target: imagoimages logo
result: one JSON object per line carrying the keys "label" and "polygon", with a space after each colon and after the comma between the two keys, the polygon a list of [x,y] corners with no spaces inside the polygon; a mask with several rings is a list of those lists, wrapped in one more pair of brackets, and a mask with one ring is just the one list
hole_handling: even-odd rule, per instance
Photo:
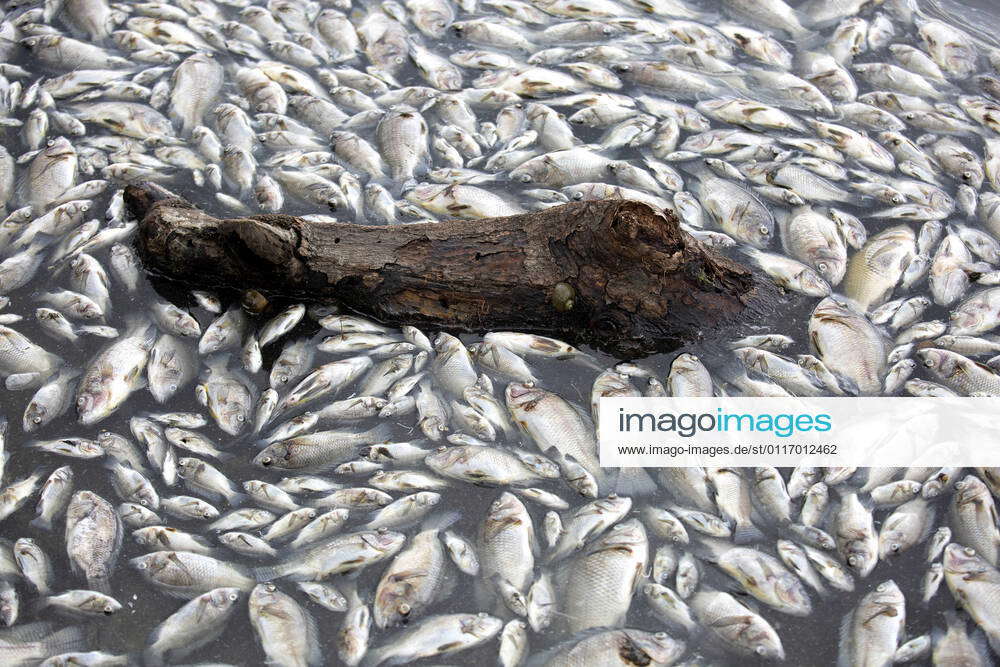
{"label": "imagoimages logo", "polygon": [[678,435],[688,439],[699,433],[722,432],[768,433],[785,439],[797,433],[828,433],[833,426],[831,415],[823,413],[784,413],[774,414],[770,413],[754,414],[729,412],[717,407],[716,412],[684,413],[665,412],[661,413],[628,411],[622,406],[618,410],[618,429],[620,433],[636,433],[651,432]]}
{"label": "imagoimages logo", "polygon": [[1000,466],[1000,421],[994,417],[1000,412],[1000,398],[972,397],[925,398],[911,397],[670,397],[633,398],[610,397],[600,399],[598,427],[601,466],[616,467],[723,466],[727,467],[784,466],[929,467]]}

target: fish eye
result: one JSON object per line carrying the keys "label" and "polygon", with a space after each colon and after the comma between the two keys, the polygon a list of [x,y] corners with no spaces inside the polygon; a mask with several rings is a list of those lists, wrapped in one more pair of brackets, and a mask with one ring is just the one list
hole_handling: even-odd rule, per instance
{"label": "fish eye", "polygon": [[602,29],[602,33],[605,35],[611,35],[613,31],[612,30],[610,26],[606,26]]}
{"label": "fish eye", "polygon": [[573,199],[579,201],[583,199],[583,193],[579,191],[578,191],[573,194]]}
{"label": "fish eye", "polygon": [[759,229],[760,234],[765,236],[770,234],[770,230],[767,226],[761,225]]}
{"label": "fish eye", "polygon": [[759,645],[754,648],[754,652],[758,655],[762,656],[765,654],[766,650],[762,645]]}
{"label": "fish eye", "polygon": [[265,589],[269,592],[274,592],[277,590],[276,586],[272,583],[268,583],[265,585]]}
{"label": "fish eye", "polygon": [[890,545],[890,550],[893,554],[897,554],[901,551],[901,546],[898,544],[894,543]]}
{"label": "fish eye", "polygon": [[929,358],[924,360],[924,366],[930,368],[934,367],[935,363],[935,361]]}
{"label": "fish eye", "polygon": [[967,547],[963,549],[964,554],[968,556],[975,556],[976,554],[975,550],[971,547]]}
{"label": "fish eye", "polygon": [[245,421],[246,417],[242,414],[238,414],[236,417],[236,420],[241,423]]}
{"label": "fish eye", "polygon": [[115,611],[113,607],[110,605],[108,605],[104,607],[103,612],[105,615],[113,615]]}
{"label": "fish eye", "polygon": [[404,602],[398,606],[398,612],[402,615],[408,615],[411,610],[411,606]]}
{"label": "fish eye", "polygon": [[519,176],[519,180],[523,183],[530,183],[531,181],[531,176],[526,173]]}
{"label": "fish eye", "polygon": [[972,180],[973,176],[972,172],[970,171],[966,171],[962,173],[962,180],[967,181],[968,181]]}
{"label": "fish eye", "polygon": [[273,461],[271,457],[265,457],[261,459],[261,464],[265,466],[267,466],[271,465]]}
{"label": "fish eye", "polygon": [[141,562],[137,564],[137,569],[142,570],[147,569],[149,565],[145,562]]}
{"label": "fish eye", "polygon": [[885,591],[887,587],[885,582],[882,582],[884,583],[880,583],[876,588],[876,592],[883,592]]}
{"label": "fish eye", "polygon": [[47,146],[50,147],[54,145],[55,141],[50,139],[46,143]]}
{"label": "fish eye", "polygon": [[819,270],[823,272],[827,271],[828,267],[828,266],[825,262],[821,262],[817,264],[818,271]]}

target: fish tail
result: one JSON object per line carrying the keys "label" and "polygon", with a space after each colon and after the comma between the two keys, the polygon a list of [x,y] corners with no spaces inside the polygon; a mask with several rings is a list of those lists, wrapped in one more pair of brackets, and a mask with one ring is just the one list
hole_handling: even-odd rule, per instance
{"label": "fish tail", "polygon": [[50,604],[50,600],[49,596],[42,596],[35,600],[31,607],[36,615],[40,615]]}
{"label": "fish tail", "polygon": [[127,336],[141,336],[143,340],[143,346],[147,349],[151,349],[156,339],[157,329],[147,317],[144,313],[129,312],[125,317]]}
{"label": "fish tail", "polygon": [[142,658],[142,664],[151,667],[161,667],[166,664],[162,650],[155,646],[150,646],[143,651]]}
{"label": "fish tail", "polygon": [[614,486],[616,494],[627,497],[646,496],[655,494],[657,490],[657,486],[655,482],[643,468],[635,467],[622,467]]}
{"label": "fish tail", "polygon": [[368,439],[372,440],[372,444],[377,444],[391,441],[393,434],[392,425],[386,422],[382,422],[367,432]]}
{"label": "fish tail", "polygon": [[231,452],[222,451],[218,451],[213,455],[218,461],[223,462],[227,462],[233,460],[237,455]]}
{"label": "fish tail", "polygon": [[81,626],[69,626],[53,633],[41,642],[49,656],[63,653],[76,652],[86,650],[87,642],[84,630]]}
{"label": "fish tail", "polygon": [[233,491],[226,496],[226,497],[229,504],[234,507],[238,507],[247,502],[249,496],[243,492]]}
{"label": "fish tail", "polygon": [[733,539],[734,543],[740,545],[748,544],[763,541],[764,537],[762,531],[752,524],[748,523],[738,524],[735,529]]}
{"label": "fish tail", "polygon": [[30,525],[41,530],[48,531],[52,531],[52,523],[51,519],[48,519],[41,515],[40,515],[30,521],[29,524]]}
{"label": "fish tail", "polygon": [[283,578],[287,573],[287,566],[279,565],[256,567],[251,570],[251,576],[259,582],[265,582]]}
{"label": "fish tail", "polygon": [[[606,495],[613,492],[613,486],[614,476],[609,474],[613,469],[597,467],[594,469],[586,468],[593,475],[598,487],[598,497]],[[576,459],[568,454],[566,458],[576,461]],[[559,458],[553,460],[559,461]]]}
{"label": "fish tail", "polygon": [[461,512],[457,510],[438,512],[429,516],[421,523],[421,531],[430,531],[441,532],[458,521],[461,517]]}
{"label": "fish tail", "polygon": [[106,573],[102,573],[98,575],[86,575],[88,586],[91,590],[99,592],[109,596],[113,595],[110,585],[110,581]]}
{"label": "fish tail", "polygon": [[417,185],[417,181],[413,178],[411,178],[406,180],[396,179],[389,181],[389,189],[393,196],[398,199],[403,196],[404,193]]}
{"label": "fish tail", "polygon": [[824,43],[825,39],[820,32],[803,27],[801,30],[797,30],[792,33],[797,47],[802,50],[811,50],[820,46]]}

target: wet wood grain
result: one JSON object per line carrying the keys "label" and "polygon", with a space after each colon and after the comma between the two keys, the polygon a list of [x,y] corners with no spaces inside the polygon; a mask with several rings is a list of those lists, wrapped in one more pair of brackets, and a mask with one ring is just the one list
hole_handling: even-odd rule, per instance
{"label": "wet wood grain", "polygon": [[[265,215],[218,220],[178,198],[160,199],[149,187],[129,186],[125,203],[140,222],[138,249],[148,271],[204,289],[215,287],[250,289],[310,301],[332,301],[389,325],[409,324],[436,329],[471,332],[507,329],[551,335],[606,351],[618,357],[631,358],[670,350],[758,312],[760,304],[774,294],[773,287],[733,260],[701,245],[681,230],[674,215],[635,201],[574,202],[519,216],[386,226],[317,222],[286,215]],[[574,293],[570,310],[559,310],[556,288]]]}

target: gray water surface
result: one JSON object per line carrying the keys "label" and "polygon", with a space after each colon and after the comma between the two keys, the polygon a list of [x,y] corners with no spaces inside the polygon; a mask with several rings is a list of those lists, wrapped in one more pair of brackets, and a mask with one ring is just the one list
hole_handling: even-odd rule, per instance
{"label": "gray water surface", "polygon": [[[920,582],[926,568],[923,544],[894,561],[883,562],[849,594],[813,595],[813,615],[799,620],[764,609],[761,613],[771,622],[782,638],[789,665],[828,665],[836,663],[841,619],[877,584],[891,577],[907,596],[907,639],[944,627],[942,612],[955,606],[945,587],[927,606],[921,604]],[[21,415],[32,392],[0,392],[0,412],[9,419],[8,449],[12,454],[4,479],[6,484],[43,465],[48,471],[67,463],[74,468],[76,489],[90,489],[115,504],[119,502],[100,461],[71,460],[23,448],[29,440],[65,437],[94,437],[104,429],[130,436],[129,418],[153,411],[203,411],[190,385],[177,393],[167,405],[158,405],[147,391],[135,391],[122,408],[95,426],[79,426],[73,410],[30,436],[21,432]],[[126,562],[146,552],[126,531],[123,549],[112,579],[115,596],[125,608],[114,616],[87,623],[93,648],[113,653],[140,654],[151,630],[184,603],[148,586]],[[35,295],[66,282],[62,274],[42,271],[29,286],[17,291],[5,312],[20,314],[26,319],[12,326],[70,363],[83,366],[109,342],[103,339],[82,336],[76,346],[47,337],[34,323]],[[266,660],[243,608],[233,616],[222,638],[191,655],[189,662],[217,661],[245,665],[261,664]],[[34,499],[4,522],[0,533],[6,538],[33,537],[52,559],[57,573],[55,590],[84,586],[70,571],[60,522],[51,534],[28,525],[35,513]],[[143,309],[157,293],[189,308],[204,330],[215,316],[197,308],[185,291],[143,278],[138,292],[129,294],[113,281],[111,326],[123,327],[125,314]],[[532,362],[542,386],[580,405],[589,406],[594,370],[570,362]],[[441,508],[460,509],[463,518],[452,529],[472,539],[488,508],[502,490],[456,483],[455,490],[442,492]],[[219,467],[235,480],[261,479],[274,482],[284,475],[254,467],[249,462],[258,449],[251,436],[229,437],[211,421],[201,431],[238,456]],[[781,315],[759,330],[792,335],[797,341],[787,354],[809,352],[805,329],[811,302]],[[424,614],[479,611],[469,595],[471,580],[453,568],[448,575],[455,587],[451,595],[434,603]],[[281,585],[311,611],[318,623],[328,664],[338,664],[331,640],[344,617],[308,602],[288,585]],[[219,216],[234,215],[215,200],[210,189],[199,189],[186,179],[169,187],[206,211]],[[725,654],[698,636],[691,638],[689,656],[703,655],[714,664],[741,665],[756,664],[752,659]],[[626,622],[627,627],[653,631],[664,629],[639,595],[635,597]],[[494,664],[498,644],[494,641],[444,660],[450,664]],[[688,347],[714,369],[731,364],[709,332],[706,343]],[[20,622],[51,618],[50,613],[33,610],[34,594],[21,581],[22,608]],[[637,360],[662,381],[676,353]],[[386,565],[382,564],[366,569],[358,579],[358,589],[371,595]],[[552,630],[530,637],[532,652],[567,639],[560,631]],[[703,567],[703,581],[722,590],[736,590],[732,581],[709,566]],[[253,377],[259,389],[266,387],[271,362],[280,349],[280,343],[266,349],[264,368]],[[394,427],[396,441],[421,437],[409,417]],[[17,129],[6,129],[3,142],[15,156],[23,151]],[[537,484],[578,504],[561,480]],[[289,199],[284,212],[292,214],[327,213]],[[968,1],[969,5],[999,21],[993,0]],[[312,335],[317,343],[325,335],[307,320],[292,335]],[[409,64],[400,78],[400,85],[421,85],[423,81]],[[490,187],[519,199],[521,185],[502,181]],[[193,533],[203,532],[199,523],[170,520],[168,524]],[[538,531],[546,509],[526,501]],[[260,564],[219,548],[220,557],[250,565]],[[468,46],[448,38],[439,45],[444,53]],[[925,314],[925,319],[947,318],[947,309],[935,306]],[[588,349],[603,367],[621,361]],[[109,197],[106,193],[95,201],[97,216],[101,218]],[[390,632],[373,630],[372,645],[381,645]],[[585,141],[596,141],[602,132],[583,130],[579,137]],[[633,513],[646,502],[667,503],[670,495],[635,503]],[[157,479],[161,496],[188,492],[180,487],[167,491]],[[873,223],[869,224],[869,235],[896,223]],[[108,269],[108,248],[93,253]],[[365,522],[365,516],[353,516],[345,530]],[[277,300],[261,322],[287,304]],[[240,295],[222,292],[224,307]],[[334,359],[318,352],[316,365]],[[363,486],[365,478],[337,480]],[[468,345],[481,339],[476,335],[462,337]],[[18,64],[30,69],[37,65],[26,58]],[[883,510],[877,514],[876,529],[888,513]],[[961,82],[964,91],[973,91],[971,82]],[[773,540],[775,527],[762,526]],[[227,15],[235,15],[233,8],[221,7]],[[651,535],[651,555],[658,543]],[[639,92],[626,88],[621,93],[633,95]],[[231,81],[226,90],[236,92]],[[903,40],[912,41],[912,30]],[[486,111],[480,121],[495,112]]]}

